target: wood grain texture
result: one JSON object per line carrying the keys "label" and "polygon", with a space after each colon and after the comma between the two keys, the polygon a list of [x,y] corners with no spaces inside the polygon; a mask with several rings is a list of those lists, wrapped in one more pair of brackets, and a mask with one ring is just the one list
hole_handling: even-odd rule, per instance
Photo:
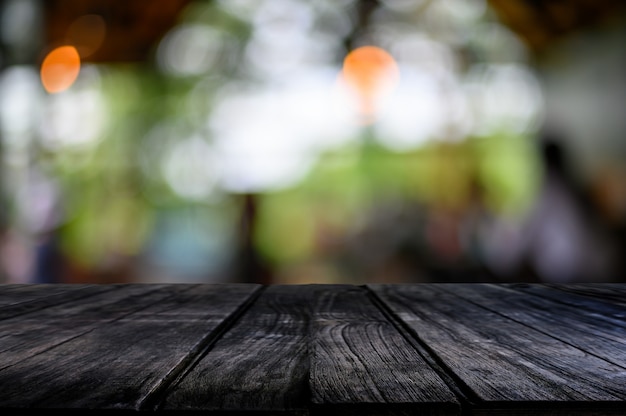
{"label": "wood grain texture", "polygon": [[604,283],[602,284],[562,284],[558,285],[552,284],[545,286],[554,288],[559,290],[590,297],[603,302],[610,302],[626,308],[626,284],[608,283]]}
{"label": "wood grain texture", "polygon": [[309,324],[311,291],[309,286],[271,286],[259,297],[246,313],[213,347],[181,381],[174,385],[164,401],[164,410],[248,411],[285,412],[301,413],[306,410],[308,402],[309,350],[308,328]]}
{"label": "wood grain texture", "polygon": [[556,338],[616,365],[626,371],[626,329],[615,324],[614,320],[597,314],[589,313],[582,309],[555,302],[539,297],[526,295],[499,285],[471,284],[456,284],[452,286],[439,286],[448,292],[482,306],[494,312],[531,327],[549,336]]}
{"label": "wood grain texture", "polygon": [[121,285],[113,286],[110,290],[85,298],[52,306],[8,319],[0,321],[0,370],[16,364],[28,358],[90,331],[108,322],[112,322],[145,306],[170,296],[171,288],[165,285]]}
{"label": "wood grain texture", "polygon": [[290,414],[318,416],[398,416],[458,414],[488,416],[621,416],[626,415],[626,309],[622,303],[625,285],[520,285],[423,284],[417,285],[373,285],[367,288],[345,285],[271,286],[264,289],[257,285],[4,285],[0,285],[0,322],[0,415],[44,416],[89,413],[107,415],[158,413],[164,415],[213,414],[231,416],[252,412],[259,416]]}
{"label": "wood grain texture", "polygon": [[626,373],[622,368],[602,360],[568,344],[447,292],[437,285],[384,286],[374,285],[372,289],[428,346],[460,383],[463,389],[474,402],[474,409],[488,413],[488,409],[515,408],[522,414],[548,414],[557,406],[571,409],[583,405],[593,405],[600,410],[626,410]]}
{"label": "wood grain texture", "polygon": [[[538,284],[504,284],[501,286],[513,289],[530,296],[536,296],[566,305],[572,306],[586,312],[605,319],[611,320],[612,324],[618,327],[622,327],[626,329],[626,307],[594,296],[588,296],[568,290],[566,285],[552,285],[550,286]],[[600,290],[604,284],[595,286]]]}
{"label": "wood grain texture", "polygon": [[459,414],[461,408],[454,395],[444,382],[402,334],[394,326],[372,301],[368,291],[361,287],[347,286],[321,286],[315,288],[315,302],[312,331],[311,384],[312,401],[326,410],[344,413],[348,407],[360,409],[358,413],[362,414],[374,408],[381,414]]}
{"label": "wood grain texture", "polygon": [[172,375],[186,365],[190,355],[196,354],[203,344],[226,318],[233,313],[259,288],[255,285],[203,285],[197,286],[171,285],[165,289],[166,296],[150,296],[159,290],[134,300],[134,311],[51,348],[0,371],[0,407],[11,409],[30,408],[45,409],[136,409]]}
{"label": "wood grain texture", "polygon": [[35,284],[11,284],[7,285],[0,285],[0,320],[39,310],[51,306],[62,303],[66,303],[86,297],[113,290],[116,286],[94,285],[49,284],[33,285]]}

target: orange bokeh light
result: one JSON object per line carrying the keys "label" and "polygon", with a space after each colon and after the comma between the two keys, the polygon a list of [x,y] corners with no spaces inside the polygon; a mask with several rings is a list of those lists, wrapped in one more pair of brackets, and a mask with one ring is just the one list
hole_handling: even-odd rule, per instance
{"label": "orange bokeh light", "polygon": [[374,117],[376,110],[376,102],[382,95],[389,92],[397,85],[399,78],[399,70],[395,59],[387,52],[379,47],[371,46],[364,46],[351,51],[344,60],[342,75],[343,79],[356,93],[359,99],[361,108],[362,115],[369,119]]}
{"label": "orange bokeh light", "polygon": [[44,60],[41,67],[41,81],[46,91],[50,93],[56,93],[61,92],[69,88],[76,80],[80,71],[80,58],[76,49],[72,46],[62,46],[51,51]]}

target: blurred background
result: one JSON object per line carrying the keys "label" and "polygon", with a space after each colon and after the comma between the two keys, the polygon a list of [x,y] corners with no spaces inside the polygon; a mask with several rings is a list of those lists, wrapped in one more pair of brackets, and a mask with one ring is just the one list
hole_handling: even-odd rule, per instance
{"label": "blurred background", "polygon": [[619,0],[180,0],[112,2],[108,0],[0,0],[0,283],[61,282],[73,283],[170,282],[351,283],[507,281],[564,282],[626,281],[626,3]]}

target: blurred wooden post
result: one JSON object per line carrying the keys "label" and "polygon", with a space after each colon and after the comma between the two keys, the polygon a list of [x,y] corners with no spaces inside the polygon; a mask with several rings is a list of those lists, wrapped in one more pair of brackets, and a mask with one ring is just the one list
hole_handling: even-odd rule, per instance
{"label": "blurred wooden post", "polygon": [[240,199],[241,209],[241,214],[237,239],[237,246],[235,260],[234,271],[235,277],[238,282],[244,282],[266,284],[271,284],[271,276],[270,271],[266,263],[264,262],[254,244],[254,237],[257,225],[258,217],[258,206],[259,194],[248,193],[241,195]]}

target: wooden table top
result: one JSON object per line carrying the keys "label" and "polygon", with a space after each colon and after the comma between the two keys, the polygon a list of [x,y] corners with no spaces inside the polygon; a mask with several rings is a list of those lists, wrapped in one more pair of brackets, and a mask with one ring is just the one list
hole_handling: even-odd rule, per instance
{"label": "wooden table top", "polygon": [[99,413],[234,414],[254,412],[258,414],[436,415],[626,415],[626,285],[430,284],[352,286],[340,285],[277,286],[241,285],[0,285],[0,414],[34,415]]}

